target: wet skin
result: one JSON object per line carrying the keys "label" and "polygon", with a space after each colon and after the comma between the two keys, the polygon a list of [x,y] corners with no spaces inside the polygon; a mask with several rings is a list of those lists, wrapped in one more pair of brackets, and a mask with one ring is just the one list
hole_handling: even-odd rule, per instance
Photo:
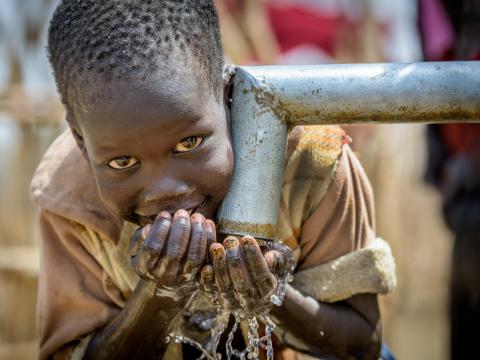
{"label": "wet skin", "polygon": [[[88,101],[82,101],[67,114],[71,126],[79,146],[89,162],[94,174],[100,196],[110,210],[124,219],[142,226],[132,237],[130,249],[131,266],[142,279],[124,308],[105,328],[97,331],[89,344],[85,358],[107,359],[132,358],[160,358],[166,349],[165,339],[198,287],[211,302],[233,310],[241,308],[251,314],[268,303],[268,299],[276,284],[275,273],[280,272],[287,262],[281,258],[288,255],[286,248],[263,252],[251,236],[238,239],[227,237],[222,244],[216,242],[215,224],[212,219],[230,184],[233,167],[233,157],[224,105],[198,84],[193,77],[172,78],[144,83],[114,81],[100,84],[96,89],[83,89]],[[303,295],[288,290],[285,305],[274,311],[283,327],[292,328],[296,336],[307,340],[313,350],[323,347],[342,355],[352,341],[362,349],[370,349],[378,318],[375,314],[376,299],[359,312],[343,303],[339,317],[335,305],[324,304],[321,311],[315,314],[322,322],[322,329],[329,333],[328,341],[309,335],[314,309],[308,306]],[[353,338],[335,335],[346,331],[346,325]],[[366,322],[363,313],[374,313]]]}
{"label": "wet skin", "polygon": [[77,106],[71,118],[79,142],[91,165],[102,201],[114,213],[123,218],[141,225],[152,223],[156,215],[163,211],[173,214],[176,209],[200,212],[207,217],[213,217],[229,186],[233,167],[233,157],[224,105],[212,95],[201,96],[202,88],[193,80],[185,79],[174,83],[170,80],[151,81],[147,84],[117,81],[111,82],[99,89],[86,89],[91,101],[81,106]]}

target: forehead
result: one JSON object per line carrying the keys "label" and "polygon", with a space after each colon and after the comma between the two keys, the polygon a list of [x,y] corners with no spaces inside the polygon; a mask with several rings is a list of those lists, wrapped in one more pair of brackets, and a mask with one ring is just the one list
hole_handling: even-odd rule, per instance
{"label": "forehead", "polygon": [[174,126],[178,120],[194,121],[204,117],[216,117],[221,111],[222,104],[218,102],[213,91],[192,74],[174,70],[153,75],[146,79],[133,78],[126,80],[114,79],[104,82],[101,77],[94,79],[89,79],[81,89],[81,96],[76,97],[72,114],[81,129],[88,133],[94,132],[107,135],[120,129],[124,131],[126,127],[151,127],[153,123],[166,123],[171,122]]}
{"label": "forehead", "polygon": [[128,79],[111,79],[107,81],[100,76],[89,78],[79,90],[81,94],[74,99],[74,108],[75,116],[80,121],[87,121],[96,115],[107,115],[111,113],[127,112],[131,114],[138,113],[146,114],[174,108],[178,111],[191,113],[199,109],[200,104],[210,103],[210,99],[214,94],[194,76],[188,76],[188,74],[171,71],[170,72],[150,76],[145,79],[134,78]]}

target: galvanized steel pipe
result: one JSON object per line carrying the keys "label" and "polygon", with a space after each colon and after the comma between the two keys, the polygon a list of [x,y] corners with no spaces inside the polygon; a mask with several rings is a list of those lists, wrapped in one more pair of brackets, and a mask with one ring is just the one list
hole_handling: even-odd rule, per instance
{"label": "galvanized steel pipe", "polygon": [[238,67],[234,76],[231,112],[235,166],[233,182],[231,188],[218,212],[219,230],[225,233],[241,235],[248,234],[264,239],[274,239],[282,182],[287,129],[296,125],[369,123],[419,123],[480,122],[480,61],[466,62],[446,62],[399,64],[360,64],[338,65]]}

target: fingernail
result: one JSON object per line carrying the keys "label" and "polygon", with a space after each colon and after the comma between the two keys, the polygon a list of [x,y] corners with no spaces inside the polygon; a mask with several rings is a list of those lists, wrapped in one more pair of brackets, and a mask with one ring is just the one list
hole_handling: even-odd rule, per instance
{"label": "fingernail", "polygon": [[165,211],[160,212],[157,216],[156,219],[157,220],[159,220],[161,218],[170,219],[172,218],[171,214]]}
{"label": "fingernail", "polygon": [[239,258],[240,256],[240,247],[237,239],[231,237],[227,237],[224,241],[225,251],[226,249],[227,258]]}
{"label": "fingernail", "polygon": [[253,237],[249,236],[244,236],[242,239],[243,245],[250,246],[255,246],[257,243],[255,239]]}
{"label": "fingernail", "polygon": [[192,222],[200,222],[200,223],[205,221],[205,219],[203,215],[198,213],[194,213],[191,217]]}
{"label": "fingernail", "polygon": [[206,220],[205,221],[205,225],[208,230],[214,231],[215,227],[215,223],[212,220],[208,219]]}
{"label": "fingernail", "polygon": [[225,257],[225,251],[222,245],[217,243],[213,243],[215,244],[212,244],[209,250],[211,257],[217,259],[221,259]]}
{"label": "fingernail", "polygon": [[144,241],[147,237],[150,231],[152,226],[151,224],[148,224],[142,228],[141,235],[141,236]]}
{"label": "fingernail", "polygon": [[226,249],[230,247],[234,247],[239,245],[238,241],[235,237],[229,236],[224,240],[224,242],[223,243]]}
{"label": "fingernail", "polygon": [[210,280],[213,276],[213,268],[210,266],[205,266],[203,270],[202,268],[201,274],[201,278],[205,279],[206,280]]}
{"label": "fingernail", "polygon": [[174,218],[188,218],[190,217],[189,213],[185,210],[184,209],[180,209],[176,211],[174,215]]}

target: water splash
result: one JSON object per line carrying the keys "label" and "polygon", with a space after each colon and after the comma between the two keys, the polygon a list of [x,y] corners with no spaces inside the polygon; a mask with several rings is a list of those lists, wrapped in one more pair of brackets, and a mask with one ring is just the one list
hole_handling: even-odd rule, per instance
{"label": "water splash", "polygon": [[187,337],[181,335],[177,335],[173,338],[175,338],[175,342],[180,343],[182,343],[190,345],[202,352],[202,356],[198,359],[203,359],[205,358],[209,360],[218,360],[220,359],[216,356],[217,354],[211,355],[207,349],[205,349],[203,345]]}
{"label": "water splash", "polygon": [[247,359],[256,359],[258,358],[260,341],[258,334],[258,322],[256,318],[257,317],[253,317],[249,319],[248,320],[248,345],[246,349]]}
{"label": "water splash", "polygon": [[230,312],[218,309],[215,326],[211,331],[212,340],[211,342],[210,353],[213,354],[218,355],[218,358],[222,358],[220,354],[217,354],[217,350],[221,337],[227,326],[230,318]]}
{"label": "water splash", "polygon": [[274,356],[274,352],[273,348],[272,337],[271,339],[272,332],[275,328],[275,325],[268,315],[268,313],[265,313],[260,316],[261,321],[265,324],[265,336],[261,339],[260,340],[260,345],[264,350],[265,348],[266,352],[267,360],[273,360]]}
{"label": "water splash", "polygon": [[[183,343],[194,347],[202,353],[198,360],[204,359],[211,360],[221,360],[221,354],[217,353],[217,349],[220,341],[221,336],[225,330],[228,324],[230,316],[233,315],[235,321],[228,335],[226,343],[226,352],[227,360],[237,359],[242,360],[251,360],[259,358],[259,352],[261,348],[266,350],[267,360],[273,360],[274,354],[272,339],[272,332],[275,326],[269,316],[269,310],[265,310],[262,314],[247,318],[239,313],[232,313],[225,311],[219,311],[215,327],[211,329],[212,340],[207,347],[194,340],[182,335],[177,335],[173,337],[177,343]],[[235,334],[242,320],[246,320],[248,325],[248,332],[247,336],[248,342],[247,347],[241,351],[234,348],[232,344],[234,339]],[[265,325],[265,335],[260,339],[258,332],[259,326],[257,316]]]}
{"label": "water splash", "polygon": [[[230,317],[233,315],[235,321],[228,335],[226,343],[226,352],[227,360],[231,360],[235,358],[242,360],[247,360],[258,359],[260,348],[265,349],[267,360],[274,360],[274,352],[272,340],[272,335],[275,325],[269,316],[270,307],[266,305],[265,310],[253,316],[249,316],[240,312],[231,312],[218,308],[215,326],[211,330],[211,335],[212,339],[209,345],[205,347],[201,344],[193,340],[181,335],[176,335],[175,340],[193,346],[202,352],[201,356],[198,360],[204,359],[211,360],[221,360],[221,354],[217,353],[217,349],[222,335],[228,325]],[[294,264],[293,259],[289,267],[284,273],[277,276],[277,285],[269,300],[274,306],[281,306],[284,300],[288,285],[293,279],[292,273]],[[247,347],[242,351],[235,349],[232,345],[235,334],[242,320],[246,320],[248,325],[248,332],[247,336],[248,342]],[[258,332],[259,326],[257,318],[265,325],[265,335],[260,339]]]}
{"label": "water splash", "polygon": [[273,304],[277,306],[281,306],[283,302],[286,292],[288,282],[289,283],[293,280],[293,276],[291,274],[287,274],[284,278],[281,278],[277,279],[277,286],[274,292],[270,297],[270,300]]}
{"label": "water splash", "polygon": [[235,312],[234,317],[235,321],[233,326],[228,335],[227,341],[226,344],[226,350],[227,360],[231,360],[233,355],[238,358],[243,360],[245,359],[245,355],[244,354],[245,350],[241,352],[237,350],[232,347],[232,343],[234,338],[234,335],[240,323],[241,319],[239,314]]}

